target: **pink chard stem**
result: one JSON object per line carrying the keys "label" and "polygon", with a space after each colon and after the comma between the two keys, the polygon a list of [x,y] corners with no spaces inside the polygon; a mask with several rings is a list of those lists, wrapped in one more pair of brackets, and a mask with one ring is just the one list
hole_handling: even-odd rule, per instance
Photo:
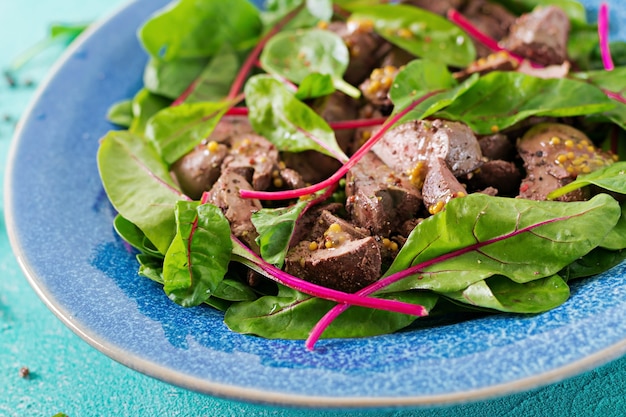
{"label": "pink chard stem", "polygon": [[609,44],[609,9],[607,3],[602,3],[599,8],[598,19],[598,27],[599,43],[601,54],[602,61],[604,66],[605,70],[610,71],[614,69],[614,66],[610,51]]}

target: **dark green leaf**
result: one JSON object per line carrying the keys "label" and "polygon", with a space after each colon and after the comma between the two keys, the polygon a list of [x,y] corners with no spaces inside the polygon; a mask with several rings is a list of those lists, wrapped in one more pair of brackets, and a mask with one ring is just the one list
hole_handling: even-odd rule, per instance
{"label": "dark green leaf", "polygon": [[430,289],[440,292],[462,291],[470,285],[494,275],[506,276],[516,282],[523,283],[553,275],[600,244],[619,219],[621,210],[617,202],[608,195],[601,194],[586,202],[553,202],[495,197],[479,194],[471,194],[465,197],[454,199],[447,203],[445,210],[423,221],[414,229],[386,275],[429,261],[419,272],[388,287],[385,291],[400,291],[408,289]]}
{"label": "dark green leaf", "polygon": [[476,53],[474,45],[469,36],[458,27],[444,18],[438,15],[419,8],[406,5],[377,5],[368,7],[356,8],[354,14],[350,16],[350,21],[363,22],[373,22],[375,29],[383,38],[418,57],[425,58],[455,67],[464,67],[468,65],[475,59]]}
{"label": "dark green leaf", "polygon": [[201,58],[181,59],[169,61],[165,61],[155,58],[151,58],[145,68],[143,76],[144,87],[154,94],[160,95],[174,100],[179,97],[196,78],[201,74],[202,70],[206,67],[208,62],[206,58]]}
{"label": "dark green leaf", "polygon": [[257,299],[256,293],[247,285],[239,281],[233,279],[225,278],[220,283],[211,298],[218,298],[232,302],[245,301],[251,301]]}
{"label": "dark green leaf", "polygon": [[181,58],[194,58],[207,57],[216,53],[222,45],[227,44],[238,50],[251,47],[258,37],[261,31],[261,23],[258,9],[246,0],[212,1],[196,0],[181,0],[167,6],[161,10],[142,26],[139,31],[140,40],[152,57],[168,61]]}
{"label": "dark green leaf", "polygon": [[621,216],[618,222],[614,228],[610,231],[602,242],[600,246],[607,249],[612,250],[618,250],[626,248],[626,203],[622,203],[622,211]]}
{"label": "dark green leaf", "polygon": [[533,115],[560,117],[584,115],[603,112],[613,108],[614,104],[600,89],[587,83],[568,79],[543,79],[516,72],[492,72],[480,78],[467,92],[438,114],[442,118],[463,121],[477,134],[489,134],[506,128]]}
{"label": "dark green leaf", "polygon": [[518,313],[540,313],[554,308],[560,305],[568,299],[570,294],[569,287],[558,274],[526,283],[517,283],[503,276],[496,276],[476,282],[464,290],[459,292],[442,294],[455,300],[475,306],[487,308],[498,311]]}
{"label": "dark green leaf", "polygon": [[[288,288],[281,286],[277,296],[264,296],[255,301],[234,304],[227,311],[224,320],[227,326],[234,331],[246,334],[253,334],[272,339],[278,338],[285,339],[305,339],[312,328],[327,311],[334,306],[333,302],[311,297]],[[323,334],[324,338],[347,337],[364,337],[390,333],[406,327],[414,321],[416,317],[385,311],[355,307],[351,307],[336,319]],[[407,292],[399,294],[389,294],[385,297],[424,306],[428,310],[432,309],[436,302],[438,297],[432,293],[416,292]]]}
{"label": "dark green leaf", "polygon": [[176,234],[165,256],[163,267],[164,290],[173,301],[184,306],[194,306],[204,302],[212,295],[222,281],[227,271],[232,248],[229,223],[219,208],[209,204],[200,204],[199,202],[179,201],[176,207]]}
{"label": "dark green leaf", "polygon": [[238,73],[241,62],[239,55],[231,48],[225,44],[212,59],[193,83],[192,89],[185,102],[189,103],[198,102],[214,102],[222,100],[228,95],[231,85]]}
{"label": "dark green leaf", "polygon": [[146,126],[150,118],[163,109],[169,106],[172,100],[154,94],[143,88],[133,97],[131,106],[133,115],[133,120],[128,130],[133,133],[141,135],[145,133]]}
{"label": "dark green leaf", "polygon": [[162,284],[164,283],[163,276],[163,257],[155,257],[150,255],[142,254],[138,254],[136,258],[140,265],[138,273],[139,275],[150,279],[158,283]]}
{"label": "dark green leaf", "polygon": [[598,247],[587,254],[565,267],[559,274],[567,280],[571,280],[579,278],[589,277],[603,272],[619,264],[626,259],[626,250],[610,250]]}
{"label": "dark green leaf", "polygon": [[119,236],[132,246],[142,252],[158,258],[164,257],[147,238],[143,232],[136,225],[129,221],[119,214],[115,217],[113,225]]}

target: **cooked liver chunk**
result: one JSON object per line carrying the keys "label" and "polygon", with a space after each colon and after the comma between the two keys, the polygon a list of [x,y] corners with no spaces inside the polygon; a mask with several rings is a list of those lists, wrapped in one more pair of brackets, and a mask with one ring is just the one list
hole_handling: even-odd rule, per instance
{"label": "cooked liver chunk", "polygon": [[346,180],[347,210],[350,214],[353,221],[358,225],[369,230],[374,234],[388,236],[399,228],[402,223],[409,219],[415,217],[421,205],[421,195],[418,189],[411,184],[407,177],[397,174],[386,165],[374,154],[370,151],[349,173]]}
{"label": "cooked liver chunk", "polygon": [[413,121],[402,124],[385,133],[378,143],[372,149],[383,162],[399,173],[409,174],[417,169],[419,163],[426,164],[430,161],[439,158],[444,160],[455,176],[459,176],[471,172],[482,164],[482,155],[480,147],[474,134],[468,126],[462,123],[443,120],[431,121]]}
{"label": "cooked liver chunk", "polygon": [[272,173],[277,169],[278,161],[278,152],[277,147],[263,137],[255,134],[245,133],[231,137],[231,150],[228,156],[224,160],[222,169],[235,171],[246,178],[252,185],[255,190],[265,190],[271,185],[272,177]]}
{"label": "cooked liver chunk", "polygon": [[443,205],[453,198],[466,195],[466,190],[453,174],[443,159],[437,158],[430,162],[427,174],[424,180],[422,191],[425,206],[433,213],[439,211]]}
{"label": "cooked liver chunk", "polygon": [[567,59],[567,44],[570,27],[569,19],[565,12],[557,6],[536,7],[532,12],[519,17],[511,28],[509,35],[501,41],[502,46],[509,51],[527,58],[534,62],[545,65],[560,65]]}
{"label": "cooked liver chunk", "polygon": [[200,199],[203,192],[209,190],[218,178],[221,171],[221,165],[228,152],[227,145],[214,143],[209,145],[203,142],[186,155],[182,157],[172,165],[171,169],[177,180],[183,192],[194,200]]}

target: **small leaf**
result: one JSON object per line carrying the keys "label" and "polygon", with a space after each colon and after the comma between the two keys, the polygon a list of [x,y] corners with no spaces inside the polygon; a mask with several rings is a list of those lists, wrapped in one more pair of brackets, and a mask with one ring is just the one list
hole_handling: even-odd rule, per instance
{"label": "small leaf", "polygon": [[177,232],[165,256],[163,267],[164,290],[173,301],[184,306],[194,306],[206,301],[215,291],[223,279],[228,268],[232,248],[229,223],[219,208],[209,204],[202,204],[198,202],[180,201],[176,207],[176,218]]}
{"label": "small leaf", "polygon": [[335,90],[331,76],[326,74],[311,73],[302,80],[295,95],[296,99],[303,100],[322,97],[332,94]]}
{"label": "small leaf", "polygon": [[315,72],[332,76],[334,86],[339,90],[352,97],[356,98],[360,97],[360,91],[343,80],[343,76],[348,66],[349,60],[349,51],[342,39],[335,33],[319,29],[311,29],[292,32],[281,32],[270,39],[259,58],[263,69],[270,73],[279,75],[297,84],[301,83],[310,73]]}
{"label": "small leaf", "polygon": [[546,196],[550,199],[555,199],[574,190],[590,185],[594,185],[606,190],[622,194],[626,194],[626,161],[622,161],[611,164],[603,168],[593,171],[588,174],[581,174],[575,180],[568,184],[551,192]]}
{"label": "small leaf", "polygon": [[152,142],[166,163],[171,164],[189,152],[204,139],[208,137],[227,110],[233,104],[229,102],[200,102],[198,103],[184,103],[180,105],[165,108],[153,116],[147,123],[145,131],[147,136]]}
{"label": "small leaf", "polygon": [[168,98],[174,100],[181,95],[192,82],[200,75],[202,71],[207,65],[207,58],[202,58],[180,59],[169,61],[165,61],[155,58],[151,58],[145,67],[143,77],[144,87],[151,92]]}
{"label": "small leaf", "polygon": [[149,92],[147,89],[143,88],[133,97],[131,104],[133,119],[129,127],[129,131],[136,134],[143,135],[145,132],[146,126],[150,118],[152,117],[161,110],[168,107],[172,101],[168,99]]}
{"label": "small leaf", "polygon": [[132,108],[132,100],[124,100],[114,104],[108,109],[107,114],[107,120],[122,127],[129,127],[131,124],[133,119]]}
{"label": "small leaf", "polygon": [[262,258],[267,262],[276,266],[282,268],[284,261],[295,226],[295,224],[303,210],[307,207],[307,202],[303,201],[288,207],[272,209],[262,209],[252,214],[251,220],[259,234],[256,241],[260,248]]}

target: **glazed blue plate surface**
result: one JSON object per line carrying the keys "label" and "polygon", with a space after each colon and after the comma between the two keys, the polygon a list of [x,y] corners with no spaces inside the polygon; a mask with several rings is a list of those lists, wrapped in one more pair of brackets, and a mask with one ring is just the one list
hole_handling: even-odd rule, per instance
{"label": "glazed blue plate surface", "polygon": [[[233,333],[224,326],[221,314],[207,307],[183,308],[170,301],[157,284],[138,276],[136,260],[116,235],[111,224],[115,215],[100,183],[96,161],[99,138],[114,127],[104,120],[108,107],[115,102],[132,97],[140,87],[146,58],[137,41],[136,30],[151,13],[165,4],[165,0],[136,0],[90,31],[71,47],[43,86],[18,129],[13,145],[7,175],[5,211],[11,243],[30,283],[52,311],[75,332],[100,351],[131,368],[167,382],[204,393],[250,401],[308,406],[372,407],[443,404],[480,399],[528,389],[569,377],[626,353],[626,263],[599,276],[574,283],[570,300],[560,307],[541,315],[522,317],[503,314],[457,323],[451,323],[367,339],[319,341],[315,352],[306,351],[303,341],[270,340]],[[612,22],[624,21],[624,8],[613,7]],[[595,19],[595,2],[588,2],[590,18]],[[615,29],[612,36],[625,38]]]}

